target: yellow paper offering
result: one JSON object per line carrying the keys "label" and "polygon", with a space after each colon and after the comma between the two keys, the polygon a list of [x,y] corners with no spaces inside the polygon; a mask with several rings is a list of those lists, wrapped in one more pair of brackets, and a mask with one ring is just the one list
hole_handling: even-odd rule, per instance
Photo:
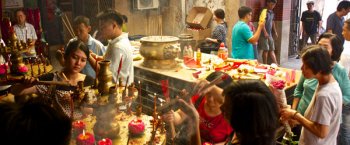
{"label": "yellow paper offering", "polygon": [[260,15],[259,21],[261,22],[265,22],[267,14],[267,9],[263,9]]}

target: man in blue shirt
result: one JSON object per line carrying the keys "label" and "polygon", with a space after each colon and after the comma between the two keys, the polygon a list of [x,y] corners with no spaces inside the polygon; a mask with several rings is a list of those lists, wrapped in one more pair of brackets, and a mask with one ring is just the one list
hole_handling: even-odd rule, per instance
{"label": "man in blue shirt", "polygon": [[261,31],[265,24],[265,22],[260,22],[256,31],[255,34],[252,33],[248,25],[248,22],[250,22],[252,17],[252,9],[248,7],[244,6],[243,6],[238,9],[239,18],[240,18],[233,28],[232,33],[232,57],[236,59],[254,59],[254,54],[253,45],[251,44],[256,44],[254,43],[258,42]]}
{"label": "man in blue shirt", "polygon": [[[73,41],[77,39],[81,40],[82,41],[88,46],[89,50],[96,54],[103,55],[105,55],[104,54],[106,50],[105,46],[99,41],[91,37],[92,36],[88,33],[91,31],[90,21],[89,18],[88,18],[84,16],[78,16],[74,19],[73,24],[74,30],[76,37],[71,39],[68,43],[68,44]],[[96,64],[90,64],[89,61],[81,72],[82,73],[90,76],[95,79],[96,75],[94,68]],[[63,58],[64,57],[60,58],[59,59],[62,65]]]}
{"label": "man in blue shirt", "polygon": [[342,30],[344,23],[344,16],[345,16],[349,13],[350,9],[350,2],[348,1],[342,1],[338,4],[337,9],[337,11],[331,14],[327,19],[326,31],[337,35],[337,36],[341,38],[341,39],[344,44],[344,38],[342,34]]}

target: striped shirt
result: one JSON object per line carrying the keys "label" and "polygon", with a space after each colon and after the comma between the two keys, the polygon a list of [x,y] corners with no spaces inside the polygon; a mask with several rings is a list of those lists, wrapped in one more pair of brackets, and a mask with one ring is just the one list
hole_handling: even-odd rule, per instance
{"label": "striped shirt", "polygon": [[14,29],[18,39],[25,42],[29,39],[36,40],[37,38],[36,32],[33,26],[34,25],[28,24],[30,23],[25,23],[25,26],[21,26],[17,24],[15,26],[14,24]]}

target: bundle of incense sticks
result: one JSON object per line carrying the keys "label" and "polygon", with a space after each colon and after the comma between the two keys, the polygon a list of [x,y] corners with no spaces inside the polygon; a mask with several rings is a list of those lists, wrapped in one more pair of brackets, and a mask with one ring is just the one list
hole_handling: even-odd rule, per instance
{"label": "bundle of incense sticks", "polygon": [[[172,106],[178,103],[178,100],[179,98],[175,99],[174,99],[165,104],[165,105],[158,107],[158,112],[161,114],[165,113],[171,110]],[[202,90],[205,90],[212,86],[217,84],[225,80],[230,76],[222,74],[218,76],[212,81],[203,87],[202,86]],[[197,84],[192,90],[190,93],[185,96],[179,99],[184,99],[186,101],[191,100],[189,99],[197,93],[199,93],[199,87]]]}

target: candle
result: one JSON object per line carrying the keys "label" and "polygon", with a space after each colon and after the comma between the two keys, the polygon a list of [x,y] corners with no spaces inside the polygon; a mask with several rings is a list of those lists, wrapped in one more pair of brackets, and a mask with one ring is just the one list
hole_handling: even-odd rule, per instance
{"label": "candle", "polygon": [[83,121],[75,121],[72,123],[73,133],[74,138],[75,137],[82,133],[83,133],[84,129],[85,131],[86,125]]}
{"label": "candle", "polygon": [[140,102],[138,103],[142,104],[141,91],[141,83],[142,82],[138,81],[139,87],[138,95]]}
{"label": "candle", "polygon": [[85,133],[85,130],[83,130],[83,133],[78,135],[76,139],[76,145],[95,145],[95,140],[94,136],[90,133]]}
{"label": "candle", "polygon": [[155,92],[154,94],[154,112],[156,112],[157,98],[157,94]]}
{"label": "candle", "polygon": [[40,66],[40,59],[37,58],[36,60],[37,62],[38,71],[38,75],[42,74],[41,73]]}
{"label": "candle", "polygon": [[139,119],[135,119],[131,121],[130,121],[128,125],[129,132],[134,135],[138,135],[144,132],[145,128],[145,125],[143,121]]}
{"label": "candle", "polygon": [[103,139],[99,141],[98,140],[98,145],[112,145],[112,140],[108,138],[105,138]]}
{"label": "candle", "polygon": [[291,80],[294,84],[296,75],[296,70],[294,68],[292,71],[291,78]]}
{"label": "candle", "polygon": [[287,71],[285,77],[286,83],[289,87],[290,81],[291,83],[291,78],[290,73],[291,72]]}
{"label": "candle", "polygon": [[8,77],[7,74],[8,76],[7,67],[8,63],[6,64],[6,62],[4,65],[5,69],[5,79],[9,78]]}
{"label": "candle", "polygon": [[157,95],[158,94],[154,93],[154,110],[153,114],[154,112],[153,117],[153,123],[152,127],[154,128],[152,128],[153,130],[151,131],[155,131],[155,127],[157,116],[156,111],[157,99]]}

